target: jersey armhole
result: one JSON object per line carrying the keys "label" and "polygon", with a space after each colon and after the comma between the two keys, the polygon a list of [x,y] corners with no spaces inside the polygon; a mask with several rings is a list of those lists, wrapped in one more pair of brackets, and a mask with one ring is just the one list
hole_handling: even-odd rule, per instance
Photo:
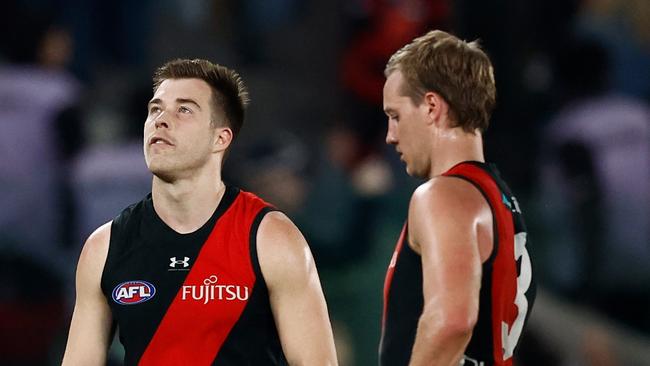
{"label": "jersey armhole", "polygon": [[270,206],[266,206],[259,211],[256,215],[252,223],[250,230],[249,243],[249,247],[251,262],[252,267],[256,278],[256,283],[261,280],[260,284],[264,290],[264,291],[268,292],[266,281],[262,272],[261,267],[259,261],[257,243],[257,235],[259,227],[264,217],[271,212],[280,211]]}
{"label": "jersey armhole", "polygon": [[[114,254],[114,245],[112,245],[113,239],[116,235],[114,230],[117,230],[115,223],[115,219],[113,219],[110,224],[109,233],[108,248],[106,257],[103,266],[102,273],[100,279],[100,289],[110,307],[111,301],[110,296],[106,296],[113,291],[107,287],[105,277],[106,279],[106,272],[109,267],[110,260]],[[110,328],[110,336],[109,347],[113,341],[115,337],[118,327],[116,318],[113,315],[112,318]]]}
{"label": "jersey armhole", "polygon": [[481,194],[485,200],[489,207],[491,212],[492,217],[493,235],[493,245],[492,250],[488,258],[483,263],[483,265],[489,265],[491,266],[495,259],[498,252],[499,234],[497,224],[497,219],[495,210],[489,199],[487,195],[480,185],[472,180],[464,176],[460,175],[453,174],[451,175],[445,175],[448,177],[458,178],[467,182],[474,186]]}
{"label": "jersey armhole", "polygon": [[109,237],[108,248],[106,258],[103,265],[102,274],[100,280],[100,287],[104,295],[110,294],[111,290],[106,287],[106,273],[110,263],[115,251],[113,243],[113,239],[118,236],[116,233],[117,229],[115,219],[111,221],[109,233]]}

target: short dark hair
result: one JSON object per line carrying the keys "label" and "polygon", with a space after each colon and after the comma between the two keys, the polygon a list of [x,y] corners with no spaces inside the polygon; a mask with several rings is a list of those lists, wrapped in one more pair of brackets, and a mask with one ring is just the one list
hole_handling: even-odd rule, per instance
{"label": "short dark hair", "polygon": [[212,122],[214,126],[219,126],[219,117],[216,111],[222,111],[225,118],[225,125],[231,128],[235,137],[239,134],[244,120],[245,110],[250,101],[248,90],[239,74],[235,71],[224,66],[202,59],[176,59],[166,63],[155,71],[153,78],[153,85],[154,93],[163,81],[169,79],[188,79],[195,78],[205,81],[210,87],[212,91],[213,111]]}
{"label": "short dark hair", "polygon": [[396,70],[401,71],[405,80],[401,92],[410,97],[416,106],[420,104],[425,93],[431,91],[440,94],[450,106],[450,114],[456,126],[462,127],[465,132],[472,132],[478,128],[482,133],[487,129],[496,98],[496,89],[493,68],[489,58],[481,49],[478,42],[466,42],[448,33],[436,29],[415,39],[392,55],[388,62],[384,72],[386,77]]}

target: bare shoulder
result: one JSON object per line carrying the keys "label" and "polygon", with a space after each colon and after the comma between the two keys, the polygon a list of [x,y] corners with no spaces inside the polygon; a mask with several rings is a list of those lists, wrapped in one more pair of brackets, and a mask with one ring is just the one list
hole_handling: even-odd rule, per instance
{"label": "bare shoulder", "polygon": [[473,232],[479,222],[485,221],[486,215],[490,215],[489,207],[479,190],[470,183],[459,178],[439,176],[428,181],[417,188],[413,194],[410,202],[408,219],[409,231],[409,243],[416,252],[420,252],[422,243],[431,243],[430,238],[448,235],[455,231]]}
{"label": "bare shoulder", "polygon": [[413,194],[410,204],[409,213],[419,214],[436,213],[456,216],[454,215],[466,216],[480,213],[485,207],[487,203],[478,189],[468,182],[460,178],[440,176],[432,179],[418,187]]}
{"label": "bare shoulder", "polygon": [[98,228],[89,236],[84,245],[79,260],[79,266],[89,267],[90,270],[95,269],[103,270],[104,264],[107,257],[109,246],[112,220],[111,222],[106,223]]}
{"label": "bare shoulder", "polygon": [[310,271],[313,264],[313,260],[306,241],[302,234],[292,221],[283,213],[277,211],[273,211],[265,215],[260,224],[257,234],[257,247],[259,260],[262,272],[269,286],[271,286],[278,281],[300,278],[307,275]]}
{"label": "bare shoulder", "polygon": [[257,235],[258,246],[258,250],[264,253],[266,257],[273,257],[284,258],[288,260],[301,260],[301,258],[293,258],[296,254],[301,257],[306,246],[306,242],[302,234],[292,221],[283,212],[273,211],[265,215],[260,224]]}

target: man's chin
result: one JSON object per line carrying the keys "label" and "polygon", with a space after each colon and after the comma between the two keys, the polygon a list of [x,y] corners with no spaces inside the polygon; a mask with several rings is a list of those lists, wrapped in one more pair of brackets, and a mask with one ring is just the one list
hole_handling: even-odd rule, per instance
{"label": "man's chin", "polygon": [[415,171],[407,164],[406,163],[405,169],[406,173],[410,176],[416,178],[417,178],[417,175]]}
{"label": "man's chin", "polygon": [[174,170],[172,169],[159,166],[153,164],[148,167],[150,172],[157,178],[161,180],[166,182],[170,182],[174,180]]}
{"label": "man's chin", "polygon": [[419,172],[413,169],[409,168],[408,164],[405,169],[408,176],[418,179],[426,179],[428,178],[427,174]]}

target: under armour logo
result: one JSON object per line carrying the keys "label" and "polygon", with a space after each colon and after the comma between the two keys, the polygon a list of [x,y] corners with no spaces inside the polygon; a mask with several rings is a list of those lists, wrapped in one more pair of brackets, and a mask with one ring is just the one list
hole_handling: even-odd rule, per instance
{"label": "under armour logo", "polygon": [[169,257],[171,264],[170,262],[169,267],[176,268],[177,265],[181,265],[182,263],[183,268],[185,268],[189,267],[189,262],[190,258],[188,257],[183,257],[183,260],[177,260],[177,257],[171,257],[170,259]]}

